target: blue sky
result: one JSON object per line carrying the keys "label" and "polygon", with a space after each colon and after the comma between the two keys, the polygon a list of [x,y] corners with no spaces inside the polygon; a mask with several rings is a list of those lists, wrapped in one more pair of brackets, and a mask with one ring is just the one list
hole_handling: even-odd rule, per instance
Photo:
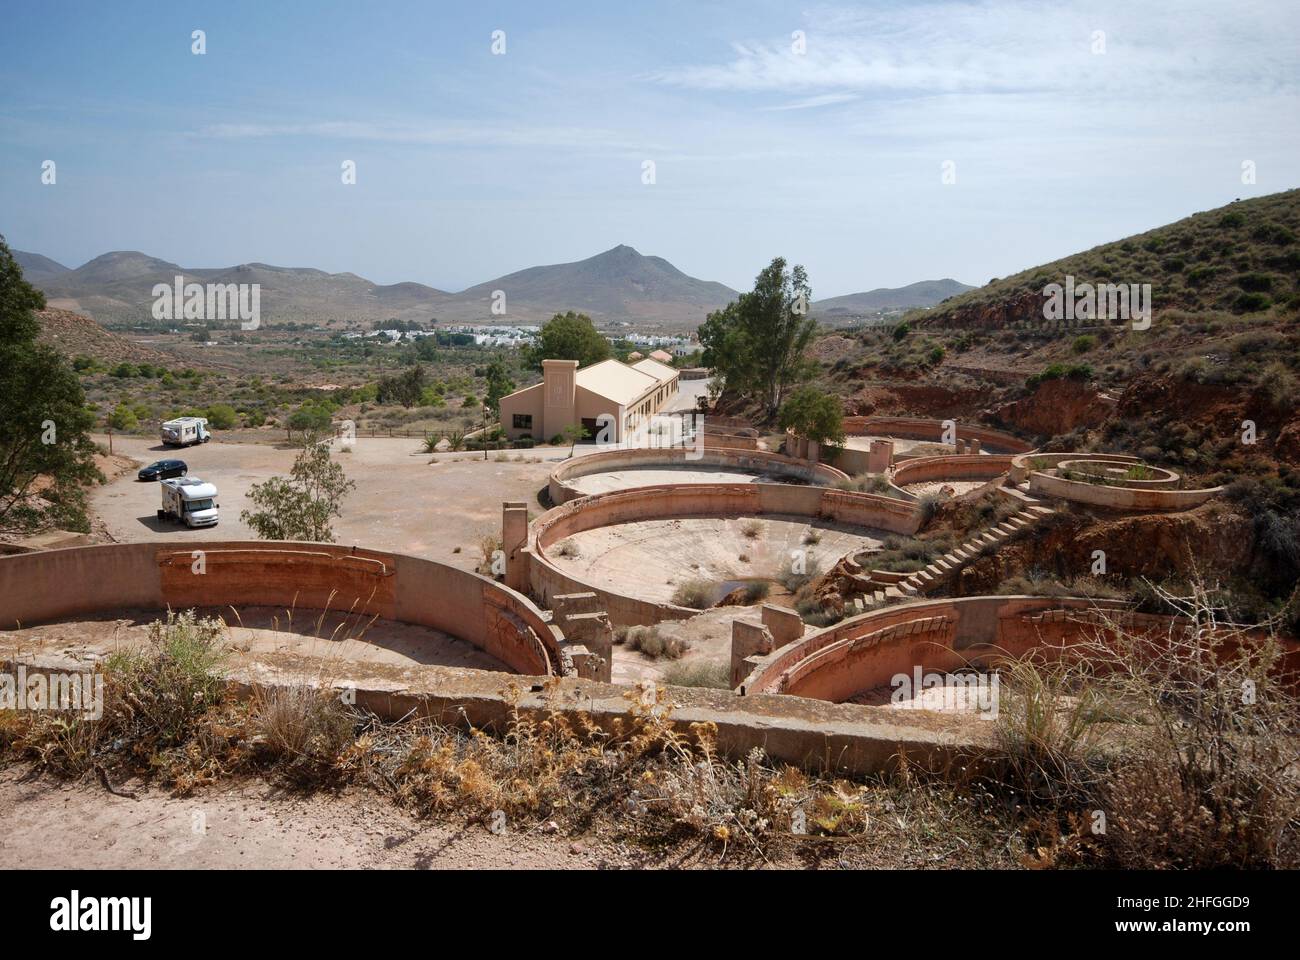
{"label": "blue sky", "polygon": [[[44,2],[9,7],[0,41],[0,229],[11,245],[75,265],[111,249],[136,249],[195,268],[255,261],[354,272],[379,282],[414,280],[453,290],[528,266],[581,259],[622,242],[666,258],[690,274],[742,287],[776,254],[806,264],[817,298],[948,275],[974,284],[1230,201],[1300,186],[1300,3],[1249,0],[1161,3],[922,2],[834,6],[763,3],[319,3]],[[190,53],[194,29],[206,31],[207,54]],[[342,161],[357,163],[357,184],[341,184]],[[40,183],[44,160],[57,163],[57,184]],[[492,31],[505,31],[506,54],[491,53]],[[1245,160],[1255,163],[1256,184],[1240,180]],[[655,184],[641,182],[645,160],[655,162]],[[943,162],[953,161],[957,182],[942,183]]]}

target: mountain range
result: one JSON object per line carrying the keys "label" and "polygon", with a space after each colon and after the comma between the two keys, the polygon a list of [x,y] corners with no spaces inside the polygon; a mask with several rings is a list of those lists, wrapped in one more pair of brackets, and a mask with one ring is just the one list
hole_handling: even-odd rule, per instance
{"label": "mountain range", "polygon": [[[389,319],[408,321],[538,323],[561,311],[576,310],[604,323],[646,323],[668,328],[694,329],[708,313],[734,299],[739,293],[726,285],[689,276],[661,257],[643,255],[630,246],[621,245],[577,262],[538,266],[511,273],[454,293],[413,282],[379,285],[355,274],[253,263],[217,268],[189,268],[136,251],[116,251],[104,254],[74,269],[39,254],[13,251],[28,280],[44,291],[51,307],[83,312],[106,324],[130,324],[150,319],[154,284],[172,284],[176,275],[201,284],[260,283],[262,318],[267,323],[296,321],[329,326]],[[938,280],[814,301],[811,312],[831,322],[897,308],[933,305],[970,287],[951,280]],[[493,313],[495,291],[504,293],[505,314]]]}

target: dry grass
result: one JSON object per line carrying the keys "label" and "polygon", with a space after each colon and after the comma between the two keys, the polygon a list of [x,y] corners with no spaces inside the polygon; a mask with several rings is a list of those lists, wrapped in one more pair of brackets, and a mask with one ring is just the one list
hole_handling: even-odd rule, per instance
{"label": "dry grass", "polygon": [[683,582],[675,588],[672,598],[672,602],[677,605],[701,610],[706,609],[712,605],[716,587],[710,582],[700,578],[694,578]]}
{"label": "dry grass", "polygon": [[1034,865],[1077,861],[1132,868],[1295,867],[1300,864],[1300,702],[1282,672],[1281,648],[1272,636],[1260,637],[1224,620],[1205,588],[1196,587],[1183,597],[1156,590],[1186,621],[1158,637],[1134,632],[1119,620],[1110,620],[1094,639],[1069,648],[1061,659],[1049,662],[1030,658],[1010,667],[999,716],[1000,750],[992,777],[1005,788],[1017,791],[1041,817],[1048,840],[1033,857]]}

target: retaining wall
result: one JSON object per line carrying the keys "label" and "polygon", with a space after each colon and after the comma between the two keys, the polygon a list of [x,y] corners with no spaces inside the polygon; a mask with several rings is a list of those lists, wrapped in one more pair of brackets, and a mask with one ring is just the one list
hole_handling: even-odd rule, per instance
{"label": "retaining wall", "polygon": [[1011,455],[976,455],[927,456],[900,461],[894,465],[892,476],[893,483],[900,487],[910,484],[943,481],[965,481],[994,479],[1008,472],[1012,459]]}
{"label": "retaining wall", "polygon": [[[867,436],[895,436],[941,443],[944,421],[939,419],[900,417],[869,416],[865,417],[845,417],[844,430],[848,435]],[[961,440],[979,440],[982,447],[995,452],[1013,454],[1027,452],[1032,449],[1032,445],[1012,434],[986,427],[956,420],[956,439]]]}
{"label": "retaining wall", "polygon": [[194,541],[180,547],[164,543],[114,544],[71,548],[0,557],[0,628],[55,622],[77,616],[134,607],[159,610],[204,607],[273,606],[303,610],[345,611],[429,627],[469,642],[521,674],[562,673],[567,659],[561,639],[527,597],[484,577],[422,558],[322,543],[259,541]]}
{"label": "retaining wall", "polygon": [[[999,659],[1021,657],[1039,645],[1061,646],[1107,633],[1107,617],[1157,641],[1175,623],[1174,618],[1132,613],[1124,602],[1091,599],[1014,596],[992,596],[932,600],[882,608],[844,621],[755,660],[755,666],[738,689],[741,694],[776,693],[841,702],[866,691],[889,686],[893,675],[912,675],[917,666],[924,672],[950,673],[982,661],[986,665]],[[1291,678],[1300,666],[1300,644],[1286,640],[1281,668]]]}
{"label": "retaining wall", "polygon": [[642,520],[702,517],[740,517],[767,514],[806,517],[909,535],[918,529],[921,516],[914,505],[891,498],[824,487],[765,483],[757,484],[701,484],[657,485],[576,498],[547,512],[533,524],[531,545],[526,552],[532,593],[549,607],[555,594],[590,591],[597,594],[612,623],[621,625],[652,624],[664,619],[684,619],[697,615],[700,611],[668,603],[646,601],[588,584],[566,574],[549,561],[548,548],[572,535],[602,526]]}
{"label": "retaining wall", "polygon": [[657,466],[692,469],[718,468],[785,475],[814,484],[828,486],[848,477],[844,472],[831,466],[772,453],[710,446],[707,442],[702,452],[677,448],[612,450],[599,452],[571,459],[559,465],[552,471],[549,482],[549,492],[552,503],[558,505],[586,495],[572,483],[576,479],[596,473],[630,469],[645,469]]}

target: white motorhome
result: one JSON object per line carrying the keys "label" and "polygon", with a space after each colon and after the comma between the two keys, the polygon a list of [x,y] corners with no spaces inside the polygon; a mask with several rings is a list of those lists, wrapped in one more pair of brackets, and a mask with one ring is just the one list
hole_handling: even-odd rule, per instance
{"label": "white motorhome", "polygon": [[160,481],[162,505],[157,514],[159,520],[170,518],[177,520],[192,528],[215,525],[218,521],[219,511],[217,500],[218,493],[216,486],[193,476],[184,476]]}
{"label": "white motorhome", "polygon": [[181,417],[162,423],[160,433],[162,442],[167,445],[184,446],[208,442],[211,437],[208,427],[208,419],[199,417]]}

